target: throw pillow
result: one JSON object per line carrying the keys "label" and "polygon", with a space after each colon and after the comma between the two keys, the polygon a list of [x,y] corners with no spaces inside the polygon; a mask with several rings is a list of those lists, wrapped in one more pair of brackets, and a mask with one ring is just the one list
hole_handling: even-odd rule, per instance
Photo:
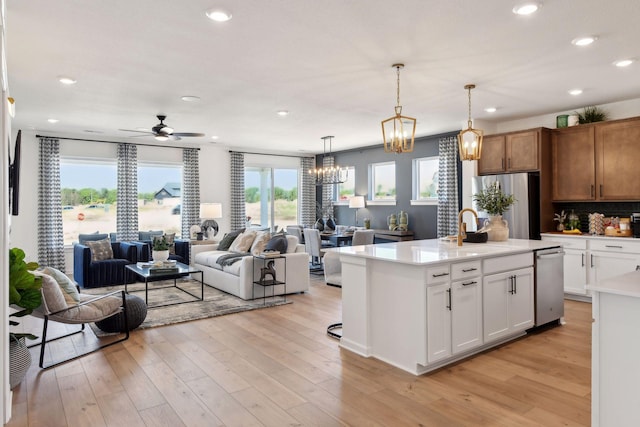
{"label": "throw pillow", "polygon": [[110,240],[106,237],[105,239],[96,241],[87,241],[86,245],[90,248],[92,256],[92,262],[105,260],[109,259],[113,259],[113,252]]}
{"label": "throw pillow", "polygon": [[68,306],[63,293],[60,287],[54,278],[40,271],[33,271],[32,274],[42,277],[43,308],[46,314],[59,311],[67,308]]}
{"label": "throw pillow", "polygon": [[165,233],[161,230],[157,231],[149,230],[151,231],[139,231],[139,240],[145,242],[152,241],[154,236],[161,236]]}
{"label": "throw pillow", "polygon": [[239,235],[233,242],[230,247],[228,251],[239,253],[244,253],[249,251],[254,240],[258,232],[251,230],[247,230]]}
{"label": "throw pillow", "polygon": [[244,230],[245,229],[241,229],[226,234],[220,242],[218,246],[218,250],[221,251],[225,251],[229,250],[230,247],[233,242]]}
{"label": "throw pillow", "polygon": [[80,301],[79,294],[76,283],[63,273],[55,268],[49,267],[45,267],[42,271],[43,273],[52,277],[58,284],[62,290],[66,301],[68,305],[72,305]]}
{"label": "throw pillow", "polygon": [[286,236],[281,234],[277,234],[268,241],[266,245],[265,250],[273,250],[278,251],[282,254],[286,254],[288,245]]}
{"label": "throw pillow", "polygon": [[250,251],[253,255],[258,255],[263,252],[265,248],[267,243],[271,239],[271,235],[269,231],[262,231],[257,234],[251,246]]}

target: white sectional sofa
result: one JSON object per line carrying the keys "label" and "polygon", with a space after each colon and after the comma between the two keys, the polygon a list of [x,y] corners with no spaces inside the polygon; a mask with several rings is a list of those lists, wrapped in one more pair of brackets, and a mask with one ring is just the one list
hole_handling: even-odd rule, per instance
{"label": "white sectional sofa", "polygon": [[[251,256],[246,256],[230,265],[222,267],[216,262],[221,256],[231,253],[227,251],[217,251],[218,244],[211,245],[193,245],[191,249],[191,257],[193,266],[203,271],[203,280],[208,285],[247,300],[254,298],[262,298],[265,291],[268,297],[274,292],[278,295],[282,295],[285,291],[285,285],[270,286],[266,288],[252,283],[260,278],[260,270],[264,262]],[[286,259],[286,279],[284,270],[285,263],[283,259],[275,259],[276,279],[285,281],[287,294],[309,291],[309,257],[305,250],[304,245],[299,244],[296,236],[287,235],[287,253],[283,254]]]}

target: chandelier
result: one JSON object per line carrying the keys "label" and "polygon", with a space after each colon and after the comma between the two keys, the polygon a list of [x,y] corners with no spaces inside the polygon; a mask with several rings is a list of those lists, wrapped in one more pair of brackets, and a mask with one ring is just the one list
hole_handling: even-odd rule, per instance
{"label": "chandelier", "polygon": [[[326,136],[321,138],[323,141],[323,150],[322,167],[309,170],[309,174],[315,176],[315,184],[318,186],[345,183],[348,177],[348,169],[340,167],[334,164],[335,159],[332,153],[332,138],[335,136]],[[326,150],[327,138],[329,141],[329,153],[327,154]]]}
{"label": "chandelier", "polygon": [[401,153],[413,151],[416,126],[416,119],[402,115],[402,107],[400,104],[400,69],[404,68],[404,64],[394,64],[393,66],[397,72],[397,104],[395,108],[395,116],[381,122],[382,127],[384,150],[386,152]]}
{"label": "chandelier", "polygon": [[483,131],[481,130],[472,128],[471,111],[471,89],[475,88],[475,84],[468,84],[463,87],[468,90],[468,128],[460,132],[458,136],[460,161],[469,160],[479,160],[481,156],[481,152],[483,136]]}

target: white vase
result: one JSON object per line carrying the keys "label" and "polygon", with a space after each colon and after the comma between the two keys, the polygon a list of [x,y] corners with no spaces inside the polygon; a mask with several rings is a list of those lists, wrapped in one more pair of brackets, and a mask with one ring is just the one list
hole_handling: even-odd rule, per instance
{"label": "white vase", "polygon": [[496,215],[492,216],[489,216],[489,220],[485,220],[484,226],[488,228],[487,232],[489,241],[506,241],[509,237],[509,233],[508,222],[502,218],[502,215]]}
{"label": "white vase", "polygon": [[153,251],[153,261],[156,262],[163,262],[168,260],[169,258],[169,250],[159,251],[155,250],[157,251]]}

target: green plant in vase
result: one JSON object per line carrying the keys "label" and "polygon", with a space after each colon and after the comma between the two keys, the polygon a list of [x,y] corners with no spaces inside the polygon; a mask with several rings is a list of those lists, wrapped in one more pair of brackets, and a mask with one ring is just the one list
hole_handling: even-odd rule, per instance
{"label": "green plant in vase", "polygon": [[498,215],[503,215],[516,201],[513,195],[504,193],[497,182],[495,182],[478,193],[473,195],[473,199],[477,204],[478,209],[482,210],[493,216]]}

